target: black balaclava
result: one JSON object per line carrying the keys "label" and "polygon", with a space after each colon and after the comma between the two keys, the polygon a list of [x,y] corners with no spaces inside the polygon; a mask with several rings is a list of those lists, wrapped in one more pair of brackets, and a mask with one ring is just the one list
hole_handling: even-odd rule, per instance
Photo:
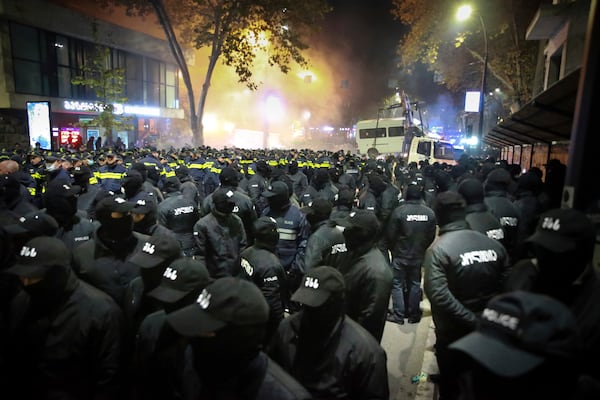
{"label": "black balaclava", "polygon": [[144,293],[148,292],[160,285],[164,273],[166,268],[165,263],[161,263],[159,266],[151,268],[140,268],[140,273],[142,280],[144,284]]}
{"label": "black balaclava", "polygon": [[313,202],[308,211],[306,217],[308,221],[313,228],[322,221],[328,220],[331,213],[332,207],[331,203],[327,200],[322,198],[316,198]]}
{"label": "black balaclava", "polygon": [[538,266],[538,274],[536,278],[534,286],[536,291],[569,303],[571,294],[570,289],[574,282],[585,270],[593,255],[593,243],[592,246],[584,246],[588,248],[586,252],[580,244],[577,248],[567,252],[560,253],[550,250],[543,246],[537,245],[533,245],[533,252],[537,260]]}
{"label": "black balaclava", "polygon": [[458,187],[458,193],[462,195],[466,201],[466,205],[479,204],[484,202],[484,189],[483,185],[479,180],[475,179],[467,179],[460,183]]}
{"label": "black balaclava", "polygon": [[131,170],[135,170],[135,171],[139,172],[143,179],[143,181],[146,181],[148,177],[148,168],[142,163],[141,163],[137,162],[139,163],[135,163],[131,166]]}
{"label": "black balaclava", "polygon": [[270,208],[274,210],[282,210],[290,203],[288,194],[286,193],[282,193],[284,194],[277,194],[271,197],[268,197],[268,203]]}
{"label": "black balaclava", "polygon": [[34,284],[28,285],[23,287],[24,291],[29,295],[31,311],[38,317],[46,315],[63,301],[65,288],[67,283],[70,271],[69,268],[62,266],[51,266],[46,272],[41,280]]}
{"label": "black balaclava", "polygon": [[355,226],[353,227],[348,227],[344,229],[343,234],[347,247],[351,251],[356,251],[360,249],[369,248],[373,242],[377,239],[377,234],[379,230],[379,226],[375,227],[375,234],[372,235],[373,231],[370,226],[368,231],[365,227],[359,227]]}
{"label": "black balaclava", "polygon": [[142,186],[144,181],[141,174],[134,170],[130,170],[127,174],[122,181],[122,186],[124,190],[126,198],[130,199],[142,190]]}
{"label": "black balaclava", "polygon": [[259,352],[265,333],[264,325],[241,326],[229,325],[217,331],[215,336],[209,337],[200,337],[190,339],[190,344],[192,348],[194,356],[194,366],[199,375],[208,380],[206,381],[218,386],[219,382],[228,381],[232,370],[241,369],[245,367],[249,361],[253,359]]}
{"label": "black balaclava", "polygon": [[156,210],[152,210],[145,214],[142,220],[138,222],[134,222],[133,226],[133,230],[140,233],[145,234],[149,234],[150,229],[156,224],[157,220],[156,214]]}
{"label": "black balaclava", "polygon": [[420,185],[409,185],[406,189],[405,194],[405,198],[407,201],[422,200],[423,198],[423,191]]}
{"label": "black balaclava", "polygon": [[293,175],[297,173],[299,169],[297,162],[291,162],[288,166],[288,171],[290,175]]}
{"label": "black balaclava", "polygon": [[320,190],[324,188],[330,180],[329,174],[327,170],[325,169],[318,169],[315,174],[313,179],[312,184],[317,190]]}
{"label": "black balaclava", "polygon": [[97,213],[97,218],[101,225],[102,238],[108,242],[119,247],[119,243],[131,237],[133,230],[133,220],[131,215],[125,215],[120,218],[113,218],[110,212],[105,212],[101,213]]}
{"label": "black balaclava", "polygon": [[369,189],[374,193],[376,197],[379,197],[385,190],[387,186],[385,182],[382,178],[381,176],[374,174],[370,174],[368,179],[369,183]]}
{"label": "black balaclava", "polygon": [[256,171],[265,178],[270,178],[271,174],[271,169],[267,163],[263,161],[259,161],[256,165]]}
{"label": "black balaclava", "polygon": [[255,246],[266,249],[274,253],[277,245],[279,241],[279,233],[275,224],[272,229],[264,229],[255,231]]}
{"label": "black balaclava", "polygon": [[464,198],[458,193],[450,191],[439,193],[436,198],[433,209],[434,209],[439,226],[442,227],[447,224],[453,222],[464,220],[466,216],[466,204]]}
{"label": "black balaclava", "polygon": [[295,358],[293,362],[292,371],[293,375],[302,381],[311,382],[317,382],[324,371],[330,367],[329,363],[323,363],[324,354],[324,348],[331,337],[332,332],[345,313],[345,297],[343,291],[342,293],[332,294],[324,304],[319,307],[313,307],[303,306],[302,311],[300,326],[298,334],[298,345]]}
{"label": "black balaclava", "polygon": [[55,218],[59,225],[67,230],[71,230],[74,223],[74,218],[77,212],[77,196],[46,196],[44,199],[44,203],[48,214]]}
{"label": "black balaclava", "polygon": [[224,189],[218,189],[213,195],[213,203],[216,211],[225,214],[231,214],[235,206],[234,201],[225,195]]}

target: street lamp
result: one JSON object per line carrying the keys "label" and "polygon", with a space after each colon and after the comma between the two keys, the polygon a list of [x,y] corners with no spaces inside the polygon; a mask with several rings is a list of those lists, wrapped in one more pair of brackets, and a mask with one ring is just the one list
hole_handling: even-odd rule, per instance
{"label": "street lamp", "polygon": [[[480,91],[479,118],[478,126],[479,125],[478,133],[480,142],[483,137],[484,108],[485,104],[484,98],[486,90],[488,57],[488,39],[486,27],[482,16],[479,12],[478,14],[481,25],[484,39],[484,58],[482,76]],[[459,21],[464,21],[470,17],[473,11],[471,6],[467,5],[462,5],[458,10],[456,16]]]}

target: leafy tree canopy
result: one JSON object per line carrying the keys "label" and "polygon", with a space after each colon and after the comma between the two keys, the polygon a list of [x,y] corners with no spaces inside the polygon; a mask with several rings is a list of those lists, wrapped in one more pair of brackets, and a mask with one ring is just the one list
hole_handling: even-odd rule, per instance
{"label": "leafy tree canopy", "polygon": [[128,0],[95,0],[102,6],[108,8],[116,5],[125,7],[129,15],[145,16],[156,13],[174,53],[175,58],[183,72],[190,99],[190,106],[194,104],[191,82],[186,77],[188,73],[180,49],[182,45],[192,46],[197,49],[208,48],[210,52],[196,114],[191,110],[191,126],[198,145],[203,143],[202,117],[213,72],[218,60],[234,69],[241,83],[252,89],[256,89],[258,85],[253,78],[254,65],[258,52],[265,51],[270,65],[278,67],[283,73],[287,73],[294,62],[305,67],[308,62],[303,53],[307,46],[308,36],[318,28],[325,15],[330,9],[325,0]]}
{"label": "leafy tree canopy", "polygon": [[467,20],[460,22],[456,17],[457,8],[462,5],[454,0],[393,0],[392,15],[408,27],[408,31],[399,44],[398,53],[401,58],[401,67],[407,69],[420,62],[440,76],[442,81],[450,90],[457,91],[480,88],[484,55],[484,25],[487,32],[488,44],[488,88],[498,87],[510,95],[510,101],[523,103],[530,100],[539,42],[525,40],[525,32],[541,1],[521,0],[480,0],[469,4],[474,8],[473,15]]}

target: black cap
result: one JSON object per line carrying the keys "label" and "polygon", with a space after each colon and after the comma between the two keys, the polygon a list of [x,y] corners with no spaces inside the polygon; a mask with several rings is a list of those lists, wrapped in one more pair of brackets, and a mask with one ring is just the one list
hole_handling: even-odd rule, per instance
{"label": "black cap", "polygon": [[135,196],[137,197],[134,202],[134,206],[131,210],[132,213],[137,214],[147,214],[157,209],[157,207],[153,197],[150,193],[144,192],[139,196]]}
{"label": "black cap", "polygon": [[262,192],[262,196],[267,198],[277,196],[289,196],[289,192],[288,187],[286,183],[281,181],[275,181],[266,190]]}
{"label": "black cap", "polygon": [[317,198],[304,210],[310,223],[317,223],[324,220],[328,219],[331,213],[332,209],[332,205],[330,201],[324,198]]}
{"label": "black cap", "polygon": [[457,189],[459,194],[463,196],[467,204],[478,204],[483,202],[484,198],[484,189],[483,185],[479,180],[475,179],[466,179],[460,183]]}
{"label": "black cap", "polygon": [[265,235],[271,234],[277,231],[278,226],[277,222],[274,218],[267,216],[262,216],[254,222],[253,228],[254,226],[254,231],[257,237],[262,237]]}
{"label": "black cap", "polygon": [[360,209],[351,212],[346,216],[333,220],[336,224],[345,228],[357,228],[361,229],[365,237],[369,237],[375,235],[379,227],[379,223],[377,217],[374,212]]}
{"label": "black cap", "polygon": [[409,184],[406,189],[405,195],[405,199],[408,200],[415,200],[422,199],[423,197],[423,191],[420,185]]}
{"label": "black cap", "polygon": [[126,213],[130,211],[135,207],[135,203],[128,201],[122,197],[118,196],[107,196],[98,203],[96,207],[96,211],[99,215],[99,213],[107,212],[109,213],[113,212]]}
{"label": "black cap", "polygon": [[20,217],[18,223],[5,226],[4,228],[6,232],[12,235],[29,234],[37,236],[54,236],[59,228],[57,221],[49,214],[42,210],[37,210]]}
{"label": "black cap", "polygon": [[238,174],[234,168],[230,167],[224,167],[219,176],[220,181],[222,185],[226,185],[235,186],[237,185],[239,180],[238,178]]}
{"label": "black cap", "polygon": [[44,194],[44,197],[56,196],[57,197],[69,197],[77,195],[81,192],[81,187],[76,185],[72,185],[68,184],[63,181],[52,181],[48,186]]}
{"label": "black cap", "polygon": [[434,206],[436,213],[440,210],[456,210],[465,209],[466,205],[465,199],[459,193],[450,191],[440,193],[436,196]]}
{"label": "black cap", "polygon": [[352,190],[348,188],[345,187],[340,189],[338,193],[335,196],[335,201],[336,205],[342,206],[346,206],[350,207],[353,205],[355,197],[355,192]]}
{"label": "black cap", "polygon": [[175,259],[181,256],[182,251],[179,241],[173,237],[164,235],[156,236],[152,236],[145,242],[143,246],[134,253],[128,261],[143,268],[154,268],[165,262]]}
{"label": "black cap", "polygon": [[486,180],[487,183],[494,183],[507,186],[511,183],[512,179],[511,175],[506,169],[502,168],[496,168],[487,175]]}
{"label": "black cap", "polygon": [[328,266],[319,266],[310,270],[305,274],[299,287],[292,296],[290,300],[312,307],[318,307],[322,305],[329,299],[332,294],[337,294],[345,292],[345,284],[343,275],[335,268]]}
{"label": "black cap", "polygon": [[593,222],[581,211],[574,209],[553,209],[541,215],[539,219],[535,233],[527,239],[528,242],[536,244],[556,253],[571,251],[579,247],[589,245],[595,240],[596,234],[595,228]]}
{"label": "black cap", "polygon": [[477,330],[453,343],[448,347],[466,353],[495,374],[505,377],[515,377],[523,375],[541,364],[544,360],[551,358],[560,360],[575,358],[578,354],[580,344],[575,320],[570,310],[559,301],[547,296],[523,291],[515,291],[492,298],[481,315]]}
{"label": "black cap", "polygon": [[160,285],[148,293],[148,295],[164,303],[174,303],[180,300],[190,292],[203,288],[212,281],[204,263],[185,256],[184,258],[179,258],[171,263],[165,270]]}
{"label": "black cap", "polygon": [[254,283],[232,277],[222,277],[205,287],[195,303],[167,315],[167,321],[174,330],[185,337],[193,337],[216,331],[228,325],[241,326],[246,326],[264,324],[269,320],[269,307],[261,291]]}
{"label": "black cap", "polygon": [[68,267],[70,264],[71,254],[63,241],[57,238],[45,236],[39,236],[28,241],[21,249],[17,256],[17,264],[5,271],[14,274],[20,277],[35,278],[39,278],[43,277],[50,267],[57,266]]}
{"label": "black cap", "polygon": [[212,195],[212,199],[215,209],[220,212],[225,213],[231,213],[235,207],[235,203],[233,199],[234,193],[231,189],[227,189],[221,187],[214,191]]}

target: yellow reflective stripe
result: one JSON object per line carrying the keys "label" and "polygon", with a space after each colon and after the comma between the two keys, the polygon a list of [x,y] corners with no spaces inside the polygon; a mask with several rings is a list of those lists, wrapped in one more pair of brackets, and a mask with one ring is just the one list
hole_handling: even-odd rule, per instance
{"label": "yellow reflective stripe", "polygon": [[184,160],[182,159],[178,159],[177,162],[178,165],[184,165]]}
{"label": "yellow reflective stripe", "polygon": [[268,166],[269,165],[274,167],[278,165],[278,162],[275,160],[269,160],[268,162]]}
{"label": "yellow reflective stripe", "polygon": [[93,177],[90,177],[88,181],[90,185],[93,185],[98,184],[98,181],[96,177],[95,176],[91,176]]}
{"label": "yellow reflective stripe", "polygon": [[250,168],[249,168],[247,173],[249,174],[247,175],[254,175],[255,173],[255,171]]}
{"label": "yellow reflective stripe", "polygon": [[210,171],[214,173],[219,174],[221,173],[221,169],[215,167],[211,167],[210,170]]}
{"label": "yellow reflective stripe", "polygon": [[124,173],[105,172],[101,172],[99,175],[99,179],[114,179],[119,180],[123,177]]}
{"label": "yellow reflective stripe", "polygon": [[100,173],[99,171],[95,171],[94,173],[93,171],[93,175],[98,178],[100,177]]}
{"label": "yellow reflective stripe", "polygon": [[204,168],[203,164],[193,163],[188,166],[188,168],[195,169],[202,169]]}
{"label": "yellow reflective stripe", "polygon": [[242,164],[251,164],[255,161],[251,160],[240,160],[239,163]]}
{"label": "yellow reflective stripe", "polygon": [[38,172],[37,172],[30,174],[32,178],[33,178],[37,180],[42,179],[42,175]]}
{"label": "yellow reflective stripe", "polygon": [[35,196],[36,194],[36,188],[34,187],[28,187],[27,189],[31,196]]}
{"label": "yellow reflective stripe", "polygon": [[144,162],[145,167],[146,166],[157,167],[157,164],[156,163],[148,162]]}
{"label": "yellow reflective stripe", "polygon": [[169,177],[174,177],[176,176],[175,171],[167,171],[169,172],[165,172],[165,176],[168,178]]}
{"label": "yellow reflective stripe", "polygon": [[174,168],[178,166],[178,163],[176,162],[169,162],[168,165],[172,168]]}

